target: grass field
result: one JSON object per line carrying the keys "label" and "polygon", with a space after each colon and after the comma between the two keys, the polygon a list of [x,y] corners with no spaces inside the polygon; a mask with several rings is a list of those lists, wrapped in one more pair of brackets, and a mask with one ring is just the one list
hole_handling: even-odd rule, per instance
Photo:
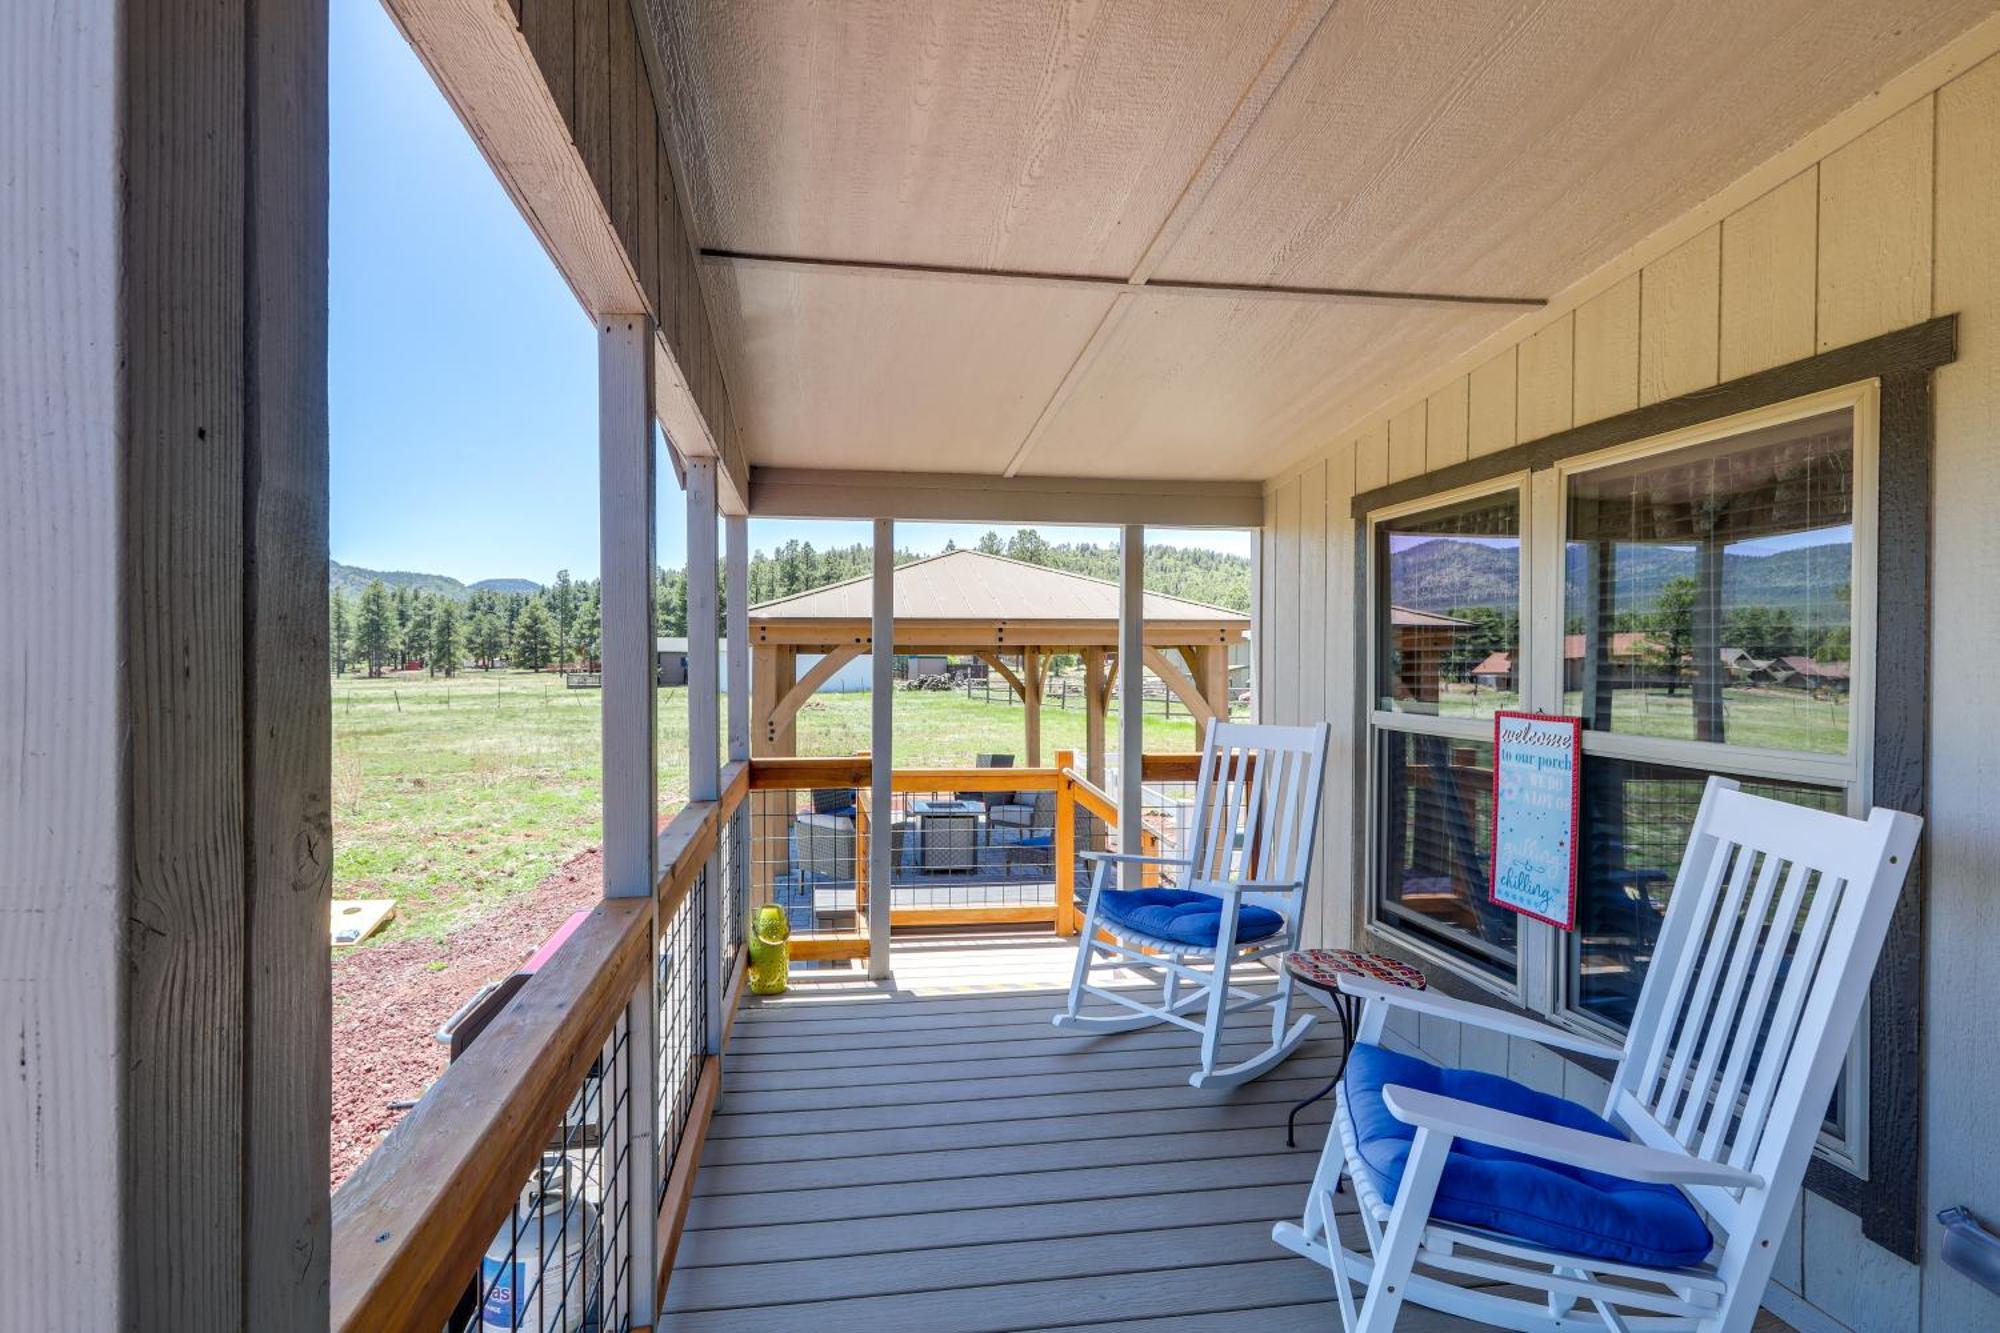
{"label": "grass field", "polygon": [[[417,935],[436,937],[530,889],[570,857],[599,842],[600,690],[568,690],[551,674],[472,672],[448,681],[416,676],[336,680],[333,689],[334,890],[338,896],[397,898],[397,918],[374,942]],[[895,703],[897,758],[905,766],[966,765],[979,752],[1023,753],[1021,709],[946,692],[897,692]],[[869,695],[818,695],[799,714],[799,750],[805,754],[852,754],[869,746]],[[658,698],[661,806],[669,812],[685,801],[686,690],[668,689]],[[1084,722],[1080,699],[1069,708],[1044,711],[1044,762],[1062,747],[1082,752]],[[1189,752],[1198,743],[1191,720],[1147,718],[1147,749]]]}
{"label": "grass field", "polygon": [[[1728,686],[1723,691],[1725,737],[1729,744],[1819,754],[1844,754],[1848,746],[1848,702],[1845,696],[1815,696],[1807,691],[1770,687]],[[1619,734],[1678,739],[1694,739],[1693,696],[1687,687],[1670,694],[1663,688],[1617,690],[1613,696],[1613,730]],[[1517,693],[1453,685],[1446,687],[1438,711],[1446,717],[1487,717],[1494,711],[1521,708]],[[1582,694],[1571,690],[1564,698],[1564,711],[1575,716],[1582,708]]]}

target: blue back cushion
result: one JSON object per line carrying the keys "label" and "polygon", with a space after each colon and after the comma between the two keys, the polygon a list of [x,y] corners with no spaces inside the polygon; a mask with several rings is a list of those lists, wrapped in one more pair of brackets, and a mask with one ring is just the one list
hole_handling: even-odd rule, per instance
{"label": "blue back cushion", "polygon": [[[1674,1186],[1630,1180],[1461,1139],[1453,1143],[1431,1213],[1437,1219],[1491,1230],[1568,1253],[1651,1267],[1686,1267],[1706,1260],[1714,1240],[1689,1198]],[[1616,1127],[1586,1108],[1497,1075],[1445,1067],[1369,1044],[1356,1044],[1346,1067],[1344,1087],[1361,1157],[1383,1199],[1394,1201],[1416,1130],[1391,1114],[1381,1094],[1385,1085],[1404,1086],[1607,1137],[1626,1139]]]}
{"label": "blue back cushion", "polygon": [[[1201,947],[1214,948],[1219,936],[1223,905],[1219,897],[1189,890],[1158,888],[1104,891],[1099,907],[1103,915],[1115,924],[1146,936]],[[1236,942],[1249,943],[1275,935],[1285,923],[1280,913],[1262,906],[1246,904],[1238,907]]]}

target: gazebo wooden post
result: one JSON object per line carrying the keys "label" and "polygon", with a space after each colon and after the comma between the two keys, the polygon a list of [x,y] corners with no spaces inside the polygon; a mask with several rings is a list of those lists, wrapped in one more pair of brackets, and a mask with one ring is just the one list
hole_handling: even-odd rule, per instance
{"label": "gazebo wooden post", "polygon": [[1024,648],[1022,657],[1021,690],[1024,708],[1025,746],[1026,767],[1033,768],[1041,767],[1041,708],[1043,688],[1042,659],[1041,650],[1033,647]]}
{"label": "gazebo wooden post", "polygon": [[1230,697],[1227,647],[1218,645],[1205,645],[1194,648],[1196,684],[1220,722],[1230,718]]}
{"label": "gazebo wooden post", "polygon": [[[789,645],[759,643],[752,649],[751,676],[751,755],[759,757],[795,755],[796,751],[796,722],[794,718],[775,728],[772,724],[774,710],[795,681],[797,649]],[[793,798],[784,791],[757,791],[752,793],[751,868],[752,906],[773,902],[777,863],[785,856],[789,835],[788,820]]]}
{"label": "gazebo wooden post", "polygon": [[1102,647],[1088,647],[1083,653],[1086,735],[1086,775],[1091,783],[1101,788],[1105,780],[1106,764],[1106,709],[1108,682],[1106,677],[1107,653]]}

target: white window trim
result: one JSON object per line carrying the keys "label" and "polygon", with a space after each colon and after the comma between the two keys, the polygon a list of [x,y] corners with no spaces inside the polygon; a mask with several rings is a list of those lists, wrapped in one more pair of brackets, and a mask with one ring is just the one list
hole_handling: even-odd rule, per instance
{"label": "white window trim", "polygon": [[[1879,500],[1880,384],[1870,379],[1669,432],[1374,510],[1365,517],[1364,665],[1359,684],[1366,691],[1363,872],[1366,929],[1432,965],[1566,1029],[1622,1043],[1624,1032],[1572,1006],[1563,931],[1524,917],[1517,937],[1515,977],[1511,984],[1399,924],[1382,909],[1377,878],[1380,844],[1380,738],[1384,730],[1490,742],[1490,718],[1460,719],[1384,708],[1377,678],[1380,667],[1381,522],[1513,492],[1519,504],[1521,553],[1517,687],[1521,707],[1561,714],[1564,705],[1561,675],[1568,481],[1579,474],[1842,409],[1851,412],[1854,466],[1848,749],[1840,756],[1586,730],[1584,754],[1847,788],[1849,815],[1865,816],[1871,804]],[[1865,1011],[1845,1067],[1845,1137],[1822,1133],[1817,1153],[1854,1175],[1867,1179],[1869,1018]]]}

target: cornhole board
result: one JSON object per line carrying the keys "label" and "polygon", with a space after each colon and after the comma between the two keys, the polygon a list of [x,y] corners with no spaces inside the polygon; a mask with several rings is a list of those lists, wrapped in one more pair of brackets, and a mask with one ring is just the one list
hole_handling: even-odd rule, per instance
{"label": "cornhole board", "polygon": [[381,928],[394,915],[395,899],[355,900],[334,899],[332,903],[331,924],[331,943],[333,947],[348,946],[364,940]]}

